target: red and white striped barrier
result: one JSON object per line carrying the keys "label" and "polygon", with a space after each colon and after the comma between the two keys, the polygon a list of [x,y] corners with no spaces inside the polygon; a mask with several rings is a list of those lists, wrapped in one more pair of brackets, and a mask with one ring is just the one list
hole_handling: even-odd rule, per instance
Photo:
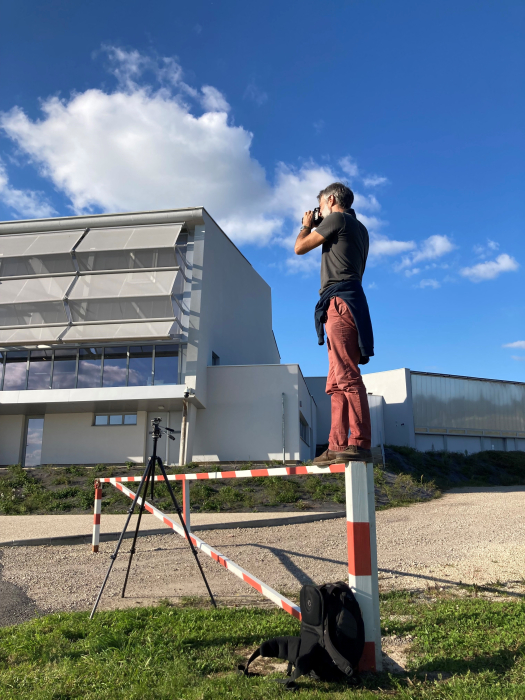
{"label": "red and white striped barrier", "polygon": [[[328,467],[305,466],[270,468],[247,470],[194,473],[173,474],[167,476],[168,481],[179,481],[211,479],[246,478],[276,476],[284,476],[314,474],[344,473],[345,469],[345,464],[335,464]],[[113,483],[140,482],[143,476],[130,476],[126,477],[104,478],[98,479],[102,483]],[[164,481],[163,475],[155,475],[155,481]]]}
{"label": "red and white striped barrier", "polygon": [[[193,480],[341,473],[345,473],[347,524],[348,569],[349,583],[360,605],[365,627],[365,650],[359,666],[361,671],[381,671],[382,667],[375,518],[375,503],[373,473],[373,465],[360,462],[351,462],[346,465],[338,464],[327,467],[305,466],[167,475],[168,481],[183,481],[183,516],[187,527],[190,532],[189,482]],[[193,534],[189,534],[193,545],[219,563],[291,615],[301,620],[300,608]],[[141,476],[102,478],[95,482],[95,521],[93,535],[93,552],[98,551],[100,528],[101,483],[109,483],[133,500],[136,494],[122,484],[126,482],[140,482]],[[144,508],[181,536],[186,537],[183,528],[145,500]],[[155,481],[164,481],[164,476],[155,476]],[[142,501],[141,497],[136,501],[140,505]]]}
{"label": "red and white striped barrier", "polygon": [[382,664],[377,559],[373,465],[359,462],[350,462],[346,468],[345,475],[348,563],[349,586],[354,592],[362,613],[365,629],[365,649],[360,662],[360,670],[382,671]]}
{"label": "red and white striped barrier", "polygon": [[92,552],[99,552],[100,528],[101,508],[102,490],[99,480],[95,480],[95,485],[94,515],[93,537],[92,540]]}

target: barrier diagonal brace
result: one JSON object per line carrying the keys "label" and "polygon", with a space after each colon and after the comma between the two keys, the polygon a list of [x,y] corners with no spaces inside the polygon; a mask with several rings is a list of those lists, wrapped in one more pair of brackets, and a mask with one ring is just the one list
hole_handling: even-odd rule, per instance
{"label": "barrier diagonal brace", "polygon": [[[263,595],[288,613],[301,620],[300,608],[290,600],[280,594],[272,588],[252,575],[230,559],[222,554],[195,535],[190,533],[191,541],[196,548],[201,551]],[[184,529],[170,518],[146,501],[143,505],[145,509],[182,537],[185,538]],[[109,481],[119,490],[131,499],[135,499],[135,493],[112,477]],[[139,496],[136,503],[141,504],[142,500]]]}

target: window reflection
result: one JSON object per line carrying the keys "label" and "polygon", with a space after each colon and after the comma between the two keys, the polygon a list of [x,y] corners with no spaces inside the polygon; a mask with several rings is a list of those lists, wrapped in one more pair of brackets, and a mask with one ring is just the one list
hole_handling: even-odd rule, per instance
{"label": "window reflection", "polygon": [[78,379],[77,388],[96,388],[101,386],[101,375],[103,348],[81,348],[79,352],[79,358]]}
{"label": "window reflection", "polygon": [[68,389],[75,388],[77,349],[65,348],[55,350],[53,371],[52,386],[53,389]]}
{"label": "window reflection", "polygon": [[4,385],[4,390],[24,390],[26,387],[26,375],[28,352],[26,351],[16,351],[12,352],[8,352],[6,358]]}
{"label": "window reflection", "polygon": [[127,347],[109,347],[104,349],[103,383],[103,387],[117,387],[126,386],[127,364]]}
{"label": "window reflection", "polygon": [[29,418],[28,420],[26,445],[24,466],[29,467],[41,465],[41,457],[42,445],[44,422],[44,418]]}
{"label": "window reflection", "polygon": [[154,385],[174,384],[178,384],[178,345],[157,345],[155,348],[155,358]]}
{"label": "window reflection", "polygon": [[77,348],[61,347],[54,350],[50,349],[0,352],[0,386],[5,390],[36,390],[52,388],[57,389],[139,386],[179,384],[179,344],[163,344],[159,345],[124,346],[89,348]]}
{"label": "window reflection", "polygon": [[35,350],[30,352],[30,360],[28,380],[28,390],[49,389],[51,386],[52,350]]}
{"label": "window reflection", "polygon": [[152,360],[153,346],[142,346],[130,347],[129,352],[129,363],[128,386],[148,386],[152,385]]}

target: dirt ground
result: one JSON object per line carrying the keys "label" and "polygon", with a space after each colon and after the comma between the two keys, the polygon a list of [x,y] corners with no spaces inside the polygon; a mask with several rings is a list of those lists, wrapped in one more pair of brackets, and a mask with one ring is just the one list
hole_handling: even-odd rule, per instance
{"label": "dirt ground", "polygon": [[[377,513],[378,564],[380,590],[405,589],[424,591],[429,588],[459,587],[466,584],[486,587],[497,596],[504,592],[512,596],[525,596],[525,487],[493,487],[450,492],[440,499]],[[202,533],[204,540],[274,588],[286,594],[296,594],[303,583],[333,581],[346,578],[346,527],[344,518],[320,522],[255,529],[213,530]],[[89,609],[103,580],[115,542],[102,543],[100,554],[92,554],[89,545],[25,547],[6,547],[1,550],[2,579],[0,583],[0,625],[12,624],[35,614],[59,611]],[[131,540],[125,540],[101,602],[100,609],[152,604],[166,598],[176,601],[182,597],[205,596],[206,592],[186,543],[175,534],[139,538],[125,600],[120,597]],[[221,604],[267,604],[260,595],[205,555],[199,554],[200,560],[214,593]]]}

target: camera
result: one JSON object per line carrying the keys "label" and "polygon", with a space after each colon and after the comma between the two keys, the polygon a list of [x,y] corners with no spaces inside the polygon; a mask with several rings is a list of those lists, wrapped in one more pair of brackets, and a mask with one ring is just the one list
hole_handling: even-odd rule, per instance
{"label": "camera", "polygon": [[323,217],[320,212],[320,207],[316,207],[313,211],[312,226],[313,229],[323,221]]}

